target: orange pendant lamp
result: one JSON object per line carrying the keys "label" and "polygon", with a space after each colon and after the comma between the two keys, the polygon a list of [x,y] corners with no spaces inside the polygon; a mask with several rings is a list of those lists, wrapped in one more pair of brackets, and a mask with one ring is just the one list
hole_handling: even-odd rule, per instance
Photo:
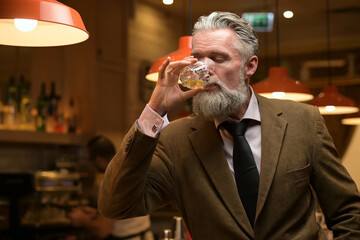
{"label": "orange pendant lamp", "polygon": [[269,77],[260,82],[252,86],[255,92],[256,92],[263,96],[270,98],[286,99],[291,100],[303,102],[304,101],[308,101],[314,98],[312,94],[311,94],[309,90],[304,84],[289,77],[287,68],[283,67],[271,67],[269,70]]}
{"label": "orange pendant lamp", "polygon": [[192,40],[192,36],[182,36],[184,37],[180,37],[178,47],[179,48],[175,51],[156,60],[152,65],[147,75],[146,74],[146,79],[150,80],[151,81],[157,81],[159,68],[168,56],[169,57],[171,58],[171,61],[177,61],[182,60],[186,57],[190,56],[192,50],[191,45]]}
{"label": "orange pendant lamp", "polygon": [[360,112],[355,112],[357,113],[350,114],[345,116],[341,121],[342,124],[347,125],[360,125]]}
{"label": "orange pendant lamp", "polygon": [[253,85],[252,86],[255,92],[261,95],[269,98],[273,98],[290,100],[304,102],[313,99],[313,95],[311,94],[309,89],[302,83],[289,77],[287,68],[283,67],[280,67],[279,38],[279,13],[278,0],[275,0],[276,32],[277,61],[277,67],[271,67],[269,70],[269,77]]}
{"label": "orange pendant lamp", "polygon": [[191,37],[192,31],[192,0],[189,0],[189,36],[183,36],[179,38],[178,48],[177,50],[158,59],[153,63],[147,75],[146,74],[146,79],[152,81],[157,81],[158,79],[158,74],[159,68],[168,56],[169,57],[171,58],[171,61],[177,61],[182,60],[186,57],[188,57],[191,55],[192,47],[192,35]]}
{"label": "orange pendant lamp", "polygon": [[75,44],[85,41],[89,38],[89,34],[86,29],[79,13],[75,10],[55,0],[0,0],[0,44],[12,46],[37,47],[59,46]]}
{"label": "orange pendant lamp", "polygon": [[325,115],[350,114],[359,111],[358,107],[356,106],[355,101],[339,93],[337,87],[332,85],[328,85],[323,88],[323,92],[320,93],[315,99],[310,102],[309,103],[318,107],[321,114]]}
{"label": "orange pendant lamp", "polygon": [[331,76],[331,67],[330,62],[331,58],[330,35],[330,23],[329,0],[326,0],[326,15],[327,25],[326,23],[327,31],[327,39],[328,61],[328,81],[329,81],[328,85],[323,88],[323,92],[321,92],[314,100],[309,103],[318,107],[321,114],[326,115],[350,114],[359,111],[359,109],[353,100],[344,96],[339,93],[337,87],[332,85]]}

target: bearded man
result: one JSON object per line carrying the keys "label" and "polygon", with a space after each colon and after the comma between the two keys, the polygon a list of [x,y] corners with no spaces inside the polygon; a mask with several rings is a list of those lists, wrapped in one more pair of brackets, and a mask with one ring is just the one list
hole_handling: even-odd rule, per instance
{"label": "bearded man", "polygon": [[[307,240],[326,239],[321,227],[316,221],[315,192],[326,219],[327,227],[333,231],[335,239],[360,239],[360,195],[354,182],[340,161],[323,119],[316,107],[290,101],[267,99],[256,94],[248,84],[258,65],[258,39],[251,25],[235,14],[226,12],[214,12],[207,16],[200,17],[194,27],[191,57],[175,62],[166,59],[160,68],[158,81],[149,102],[122,142],[120,149],[107,168],[100,194],[99,207],[104,215],[113,218],[123,218],[146,215],[165,205],[172,204],[178,209],[193,240],[246,240],[250,239],[265,240]],[[205,87],[182,92],[178,84],[178,76],[181,69],[199,60],[209,65],[209,79]],[[193,97],[194,115],[169,123],[165,115],[179,103]]]}

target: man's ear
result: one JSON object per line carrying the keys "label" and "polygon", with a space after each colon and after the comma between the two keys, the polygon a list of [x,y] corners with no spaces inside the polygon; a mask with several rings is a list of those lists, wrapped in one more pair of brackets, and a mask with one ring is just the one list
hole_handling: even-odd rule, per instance
{"label": "man's ear", "polygon": [[250,57],[248,61],[246,62],[245,69],[245,75],[248,80],[255,72],[256,72],[258,64],[258,57],[254,55],[255,56]]}

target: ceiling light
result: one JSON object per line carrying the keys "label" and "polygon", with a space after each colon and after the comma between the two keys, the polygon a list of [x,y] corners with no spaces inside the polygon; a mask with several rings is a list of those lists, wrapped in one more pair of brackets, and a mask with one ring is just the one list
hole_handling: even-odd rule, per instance
{"label": "ceiling light", "polygon": [[163,0],[163,4],[168,5],[169,5],[173,4],[173,0]]}
{"label": "ceiling light", "polygon": [[24,19],[14,19],[14,23],[17,29],[18,29],[23,32],[29,32],[35,29],[37,25],[38,20]]}
{"label": "ceiling light", "polygon": [[288,18],[288,19],[293,17],[294,15],[294,13],[293,12],[288,10],[288,11],[283,12],[283,16],[286,18]]}
{"label": "ceiling light", "polygon": [[86,29],[79,13],[75,10],[55,0],[0,0],[0,44],[12,46],[38,47],[49,46],[60,46],[74,44],[82,42],[88,39],[89,35]]}

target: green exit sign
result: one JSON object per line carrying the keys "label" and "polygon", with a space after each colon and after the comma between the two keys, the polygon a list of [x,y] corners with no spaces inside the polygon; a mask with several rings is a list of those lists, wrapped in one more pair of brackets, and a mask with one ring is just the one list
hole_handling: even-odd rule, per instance
{"label": "green exit sign", "polygon": [[249,22],[253,27],[255,31],[260,32],[271,32],[273,29],[274,14],[270,12],[254,12],[252,13],[244,13],[242,14],[242,18],[243,18]]}

